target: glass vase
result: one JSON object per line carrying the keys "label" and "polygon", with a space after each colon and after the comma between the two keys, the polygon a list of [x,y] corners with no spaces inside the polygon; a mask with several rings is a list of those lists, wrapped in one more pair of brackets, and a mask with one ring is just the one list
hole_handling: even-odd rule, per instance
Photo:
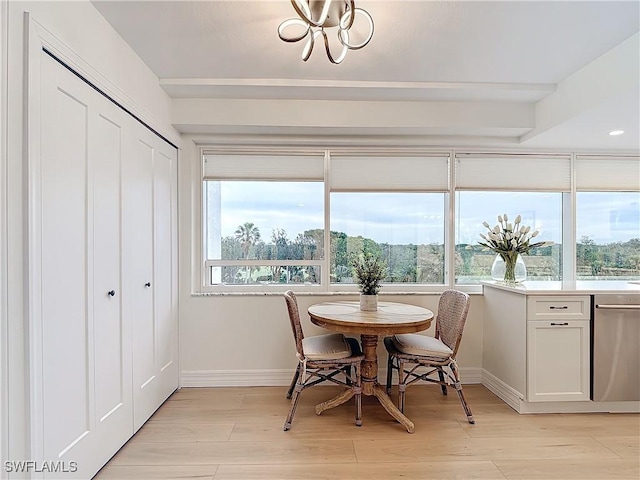
{"label": "glass vase", "polygon": [[502,282],[506,284],[516,284],[526,280],[527,274],[526,266],[520,254],[512,255],[506,255],[498,254],[495,258],[491,270],[491,278],[496,281]]}

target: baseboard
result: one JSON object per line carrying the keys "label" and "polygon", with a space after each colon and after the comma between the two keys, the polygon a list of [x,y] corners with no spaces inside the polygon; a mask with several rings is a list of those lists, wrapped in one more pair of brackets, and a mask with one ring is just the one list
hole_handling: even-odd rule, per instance
{"label": "baseboard", "polygon": [[492,392],[500,398],[512,408],[519,412],[521,407],[521,401],[525,396],[492,374],[481,368],[481,383]]}
{"label": "baseboard", "polygon": [[521,414],[550,413],[640,413],[640,401],[635,401],[607,402],[579,401],[533,402],[528,402],[524,400],[524,395],[511,387],[495,376],[485,370],[482,370],[482,384],[495,394],[517,412]]}
{"label": "baseboard", "polygon": [[522,402],[519,413],[524,414],[551,413],[640,413],[640,401],[603,402],[583,401],[568,401],[566,402]]}
{"label": "baseboard", "polygon": [[181,387],[220,387],[243,386],[288,386],[292,380],[294,368],[286,370],[281,369],[259,370],[208,370],[186,371],[181,372]]}
{"label": "baseboard", "polygon": [[482,369],[478,367],[470,367],[464,368],[460,367],[459,369],[460,379],[462,384],[482,384]]}
{"label": "baseboard", "polygon": [[[229,387],[236,386],[240,387],[257,386],[288,386],[292,380],[294,368],[285,370],[281,369],[249,370],[207,370],[185,371],[181,371],[180,387]],[[460,368],[460,376],[463,384],[477,384],[482,383],[482,369],[473,367],[468,368]],[[380,380],[384,382],[386,378],[386,369],[380,369],[378,376]],[[320,385],[331,385],[331,383],[326,382]]]}

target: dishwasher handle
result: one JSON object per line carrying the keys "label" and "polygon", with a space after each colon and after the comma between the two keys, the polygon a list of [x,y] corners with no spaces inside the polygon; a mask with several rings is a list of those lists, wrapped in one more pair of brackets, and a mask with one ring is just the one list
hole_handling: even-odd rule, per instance
{"label": "dishwasher handle", "polygon": [[619,310],[640,310],[640,305],[636,305],[612,304],[606,304],[602,305],[598,304],[594,307],[597,309]]}

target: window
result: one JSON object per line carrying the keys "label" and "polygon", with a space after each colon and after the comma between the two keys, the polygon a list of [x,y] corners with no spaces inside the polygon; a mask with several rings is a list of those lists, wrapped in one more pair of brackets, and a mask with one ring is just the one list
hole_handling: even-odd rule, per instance
{"label": "window", "polygon": [[423,156],[413,155],[384,156],[375,154],[367,155],[331,154],[330,173],[330,227],[331,231],[330,280],[332,284],[353,284],[349,259],[352,254],[362,251],[363,247],[380,255],[387,264],[387,276],[382,283],[389,284],[441,284],[445,284],[445,238],[446,216],[445,203],[448,180],[449,159],[447,154]]}
{"label": "window", "polygon": [[323,156],[310,157],[306,156],[258,155],[249,156],[205,154],[203,189],[205,208],[206,283],[210,285],[260,285],[321,284],[324,253],[324,209]]}
{"label": "window", "polygon": [[[457,211],[456,234],[456,284],[476,284],[482,280],[490,280],[491,267],[496,255],[490,251],[484,251],[478,244],[479,234],[484,232],[483,221],[493,226],[497,224],[497,216],[506,213],[512,219],[519,214],[522,218],[522,224],[540,232],[536,240],[554,242],[553,246],[535,249],[528,255],[523,255],[527,270],[527,280],[561,280],[562,194],[557,192],[499,192],[463,191],[457,193],[456,200]],[[495,214],[490,216],[486,213],[491,212]]]}
{"label": "window", "polygon": [[581,280],[619,280],[640,278],[640,180],[640,164],[632,158],[599,157],[593,156],[579,156],[576,160],[576,247],[576,279]]}
{"label": "window", "polygon": [[540,232],[536,240],[554,242],[553,246],[535,249],[523,257],[527,270],[527,280],[561,280],[562,273],[563,192],[569,192],[571,185],[571,170],[570,157],[534,155],[481,155],[459,154],[456,159],[456,191],[455,273],[457,285],[475,284],[482,280],[490,280],[491,267],[496,254],[484,250],[478,244],[479,234],[485,232],[483,221],[496,226],[498,215],[507,214],[511,219],[521,214],[522,224]]}
{"label": "window", "polygon": [[366,244],[368,250],[377,253],[386,261],[388,274],[383,283],[403,283],[440,284],[444,283],[444,260],[445,256],[444,241],[445,224],[444,193],[373,193],[367,192],[351,193],[337,192],[331,194],[331,283],[353,283],[349,258],[352,253],[360,252]]}
{"label": "window", "polygon": [[379,253],[389,266],[383,292],[439,291],[456,286],[468,291],[480,291],[479,281],[488,280],[495,254],[477,245],[486,222],[495,226],[498,215],[522,216],[522,224],[540,232],[536,240],[554,242],[551,246],[539,248],[523,256],[529,280],[563,280],[640,279],[640,162],[637,156],[569,155],[443,152],[427,149],[339,149],[325,150],[267,147],[212,147],[201,150],[202,224],[201,271],[194,274],[204,290],[265,292],[293,288],[304,291],[356,291],[350,263],[351,256],[365,248]]}

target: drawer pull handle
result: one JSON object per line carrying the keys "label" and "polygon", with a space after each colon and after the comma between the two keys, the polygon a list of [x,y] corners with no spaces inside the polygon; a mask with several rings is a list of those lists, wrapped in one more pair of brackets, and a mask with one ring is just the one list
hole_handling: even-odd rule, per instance
{"label": "drawer pull handle", "polygon": [[568,309],[568,306],[564,305],[562,306],[550,306],[549,309],[561,309],[563,310]]}
{"label": "drawer pull handle", "polygon": [[108,295],[112,297],[115,296],[116,293],[115,290],[111,290],[107,292]]}
{"label": "drawer pull handle", "polygon": [[151,285],[151,283],[150,282],[146,282],[144,286],[146,287],[150,287]]}
{"label": "drawer pull handle", "polygon": [[553,322],[549,325],[554,326],[567,326],[569,325],[568,322],[559,323],[555,323]]}

